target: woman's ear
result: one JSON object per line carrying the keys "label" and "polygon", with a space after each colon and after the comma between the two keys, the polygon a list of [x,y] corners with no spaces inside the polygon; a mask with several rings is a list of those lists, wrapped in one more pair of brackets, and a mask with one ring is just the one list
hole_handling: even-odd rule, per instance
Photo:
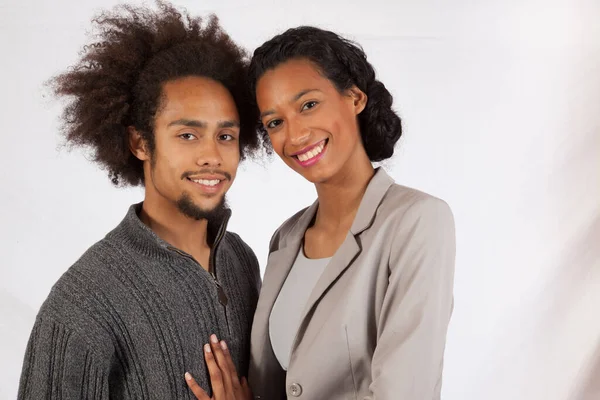
{"label": "woman's ear", "polygon": [[353,103],[355,115],[359,114],[365,109],[368,99],[367,95],[361,90],[357,86],[353,85],[348,91],[349,96],[353,99]]}

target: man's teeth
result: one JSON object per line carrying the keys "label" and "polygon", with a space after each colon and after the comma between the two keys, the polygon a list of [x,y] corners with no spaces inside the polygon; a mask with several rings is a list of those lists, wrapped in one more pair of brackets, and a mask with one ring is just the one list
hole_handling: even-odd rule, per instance
{"label": "man's teeth", "polygon": [[197,180],[193,179],[192,181],[196,183],[201,184],[207,186],[213,186],[217,185],[220,181],[219,179],[209,180],[201,179]]}
{"label": "man's teeth", "polygon": [[303,162],[304,162],[313,158],[322,152],[324,148],[325,144],[325,141],[318,146],[309,151],[308,152],[297,155],[298,159]]}

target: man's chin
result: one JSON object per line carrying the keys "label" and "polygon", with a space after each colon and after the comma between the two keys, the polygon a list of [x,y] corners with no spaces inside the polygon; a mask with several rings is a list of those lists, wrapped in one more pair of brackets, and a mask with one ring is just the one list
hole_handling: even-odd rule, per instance
{"label": "man's chin", "polygon": [[217,200],[208,204],[201,205],[196,202],[186,193],[177,201],[177,207],[181,213],[190,218],[197,220],[205,219],[210,221],[222,219],[227,209],[226,201],[224,196]]}

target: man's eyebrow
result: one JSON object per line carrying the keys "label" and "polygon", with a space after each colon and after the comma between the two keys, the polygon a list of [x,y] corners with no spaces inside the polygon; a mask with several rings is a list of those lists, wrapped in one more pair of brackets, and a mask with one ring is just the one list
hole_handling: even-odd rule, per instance
{"label": "man's eyebrow", "polygon": [[238,128],[240,127],[240,123],[238,121],[234,120],[228,120],[224,121],[220,121],[218,124],[218,127],[221,128]]}
{"label": "man's eyebrow", "polygon": [[[175,120],[169,123],[168,126],[169,127],[177,125],[200,128],[205,128],[209,125],[206,122],[198,120],[188,119],[183,118],[181,119]],[[233,128],[235,127],[239,129],[240,125],[239,121],[233,120],[227,120],[223,121],[218,121],[218,128]]]}
{"label": "man's eyebrow", "polygon": [[168,127],[179,125],[190,127],[204,128],[208,125],[204,122],[199,120],[194,120],[186,119],[182,118],[171,122],[168,125]]}

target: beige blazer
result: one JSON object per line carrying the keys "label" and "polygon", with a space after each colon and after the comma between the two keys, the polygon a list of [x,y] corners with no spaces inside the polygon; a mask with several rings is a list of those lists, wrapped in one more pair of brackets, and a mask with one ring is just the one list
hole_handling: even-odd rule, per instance
{"label": "beige blazer", "polygon": [[425,193],[396,184],[380,167],[369,184],[349,233],[329,263],[310,295],[292,349],[288,371],[283,371],[273,352],[269,334],[269,315],[301,245],[304,234],[318,207],[318,202],[290,218],[275,232],[270,245],[270,253],[252,329],[249,381],[256,400],[292,399],[321,400],[351,399],[390,400],[428,400],[440,398],[442,368],[447,328],[453,308],[453,285],[455,250],[454,218],[446,203]]}

